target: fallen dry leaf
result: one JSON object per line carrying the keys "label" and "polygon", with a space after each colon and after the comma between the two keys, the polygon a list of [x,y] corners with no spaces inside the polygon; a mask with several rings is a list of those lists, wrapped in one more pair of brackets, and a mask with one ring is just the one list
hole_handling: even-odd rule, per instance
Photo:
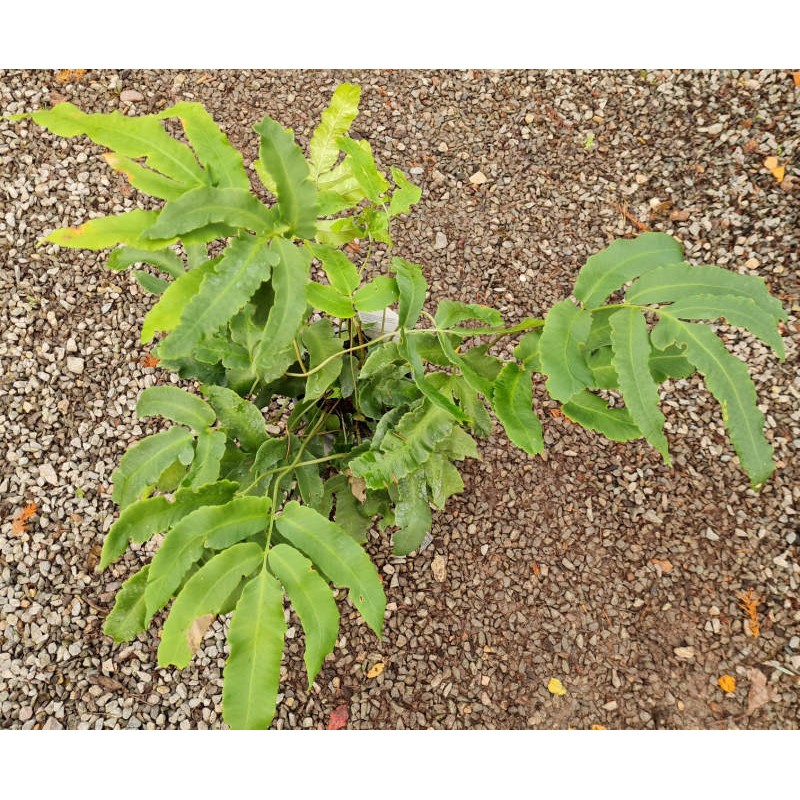
{"label": "fallen dry leaf", "polygon": [[736,686],[736,679],[732,676],[726,674],[721,676],[718,680],[718,684],[722,690],[726,693],[734,693]]}
{"label": "fallen dry leaf", "polygon": [[473,186],[477,186],[487,183],[488,179],[484,173],[480,171],[478,171],[469,177],[470,182]]}
{"label": "fallen dry leaf", "polygon": [[532,567],[532,569],[534,576],[539,577],[541,573],[541,569],[540,565],[536,562],[534,560]]}
{"label": "fallen dry leaf", "polygon": [[782,182],[785,176],[786,167],[783,165],[779,165],[777,157],[769,156],[764,161],[763,166],[769,170],[778,183]]}
{"label": "fallen dry leaf", "polygon": [[754,638],[758,638],[760,631],[760,627],[758,619],[758,605],[759,599],[750,587],[746,593],[737,595],[742,609],[748,616],[748,624],[749,630]]}
{"label": "fallen dry leaf", "polygon": [[547,684],[547,688],[550,693],[556,696],[563,696],[567,693],[565,688],[560,680],[556,678],[551,678]]}
{"label": "fallen dry leaf", "polygon": [[607,730],[606,726],[605,726],[598,724],[592,724],[591,726],[591,730]]}
{"label": "fallen dry leaf", "polygon": [[675,210],[670,213],[670,221],[687,221],[690,217],[690,212],[687,210]]}
{"label": "fallen dry leaf", "polygon": [[347,704],[342,704],[334,709],[329,718],[327,729],[330,730],[340,730],[346,726],[349,718],[349,710]]}
{"label": "fallen dry leaf", "polygon": [[139,363],[142,367],[149,368],[153,368],[157,366],[159,362],[159,359],[151,353],[147,353],[140,359]]}
{"label": "fallen dry leaf", "polygon": [[37,505],[34,503],[30,503],[20,510],[12,521],[12,535],[18,536],[27,531],[27,527],[26,522],[37,513],[38,509]]}
{"label": "fallen dry leaf", "polygon": [[381,675],[384,670],[385,666],[383,662],[377,662],[368,670],[367,675],[368,678],[372,679],[376,678]]}
{"label": "fallen dry leaf", "polygon": [[800,86],[800,71],[794,71],[792,74],[793,81],[795,86]]}
{"label": "fallen dry leaf", "polygon": [[434,579],[438,582],[444,582],[446,578],[446,561],[444,557],[437,553],[432,560],[431,569]]}
{"label": "fallen dry leaf", "polygon": [[86,74],[87,70],[85,69],[61,69],[56,72],[55,81],[60,84],[66,84],[73,81],[77,82],[81,81]]}
{"label": "fallen dry leaf", "polygon": [[767,686],[767,677],[759,670],[751,667],[747,672],[747,676],[750,681],[750,689],[748,695],[748,702],[747,713],[750,714],[767,703],[776,699],[774,692],[771,688]]}
{"label": "fallen dry leaf", "polygon": [[196,653],[206,632],[213,621],[215,616],[214,614],[208,614],[203,616],[199,617],[194,620],[187,633],[187,642],[192,653]]}
{"label": "fallen dry leaf", "polygon": [[92,677],[90,681],[94,684],[99,686],[107,691],[116,692],[125,691],[126,687],[119,681],[115,679],[99,674]]}
{"label": "fallen dry leaf", "polygon": [[660,568],[663,572],[667,573],[671,571],[673,567],[672,563],[668,560],[664,559],[659,559],[655,558],[651,559],[650,563]]}
{"label": "fallen dry leaf", "polygon": [[366,483],[364,478],[348,473],[348,480],[351,492],[356,499],[361,503],[365,503],[367,498],[366,487]]}

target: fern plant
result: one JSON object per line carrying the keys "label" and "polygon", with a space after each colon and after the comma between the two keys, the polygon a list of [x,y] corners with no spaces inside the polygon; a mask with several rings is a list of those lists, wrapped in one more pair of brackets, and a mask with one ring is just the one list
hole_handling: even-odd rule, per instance
{"label": "fern plant", "polygon": [[[155,270],[134,272],[140,285],[158,298],[143,321],[141,342],[160,337],[155,350],[161,365],[193,383],[147,387],[137,403],[139,417],[160,417],[173,425],[132,445],[113,474],[113,497],[121,512],[104,540],[100,570],[115,562],[129,546],[165,534],[152,560],[124,582],[103,631],[120,642],[145,631],[158,613],[170,605],[158,650],[159,665],[187,666],[213,616],[231,614],[223,695],[223,718],[233,728],[268,728],[274,716],[284,640],[286,598],[302,622],[309,687],[338,638],[339,613],[332,586],[343,588],[370,628],[381,636],[386,600],[379,574],[363,547],[371,526],[391,527],[395,554],[417,550],[431,527],[431,513],[464,487],[457,463],[478,456],[475,438],[491,434],[493,413],[513,443],[532,456],[543,450],[542,428],[532,403],[532,380],[538,372],[568,418],[617,442],[644,438],[669,462],[658,384],[699,371],[720,403],[733,446],[754,487],[766,482],[775,468],[749,372],[705,323],[722,318],[752,333],[785,357],[777,325],[786,315],[760,279],[711,266],[688,265],[679,242],[658,232],[618,241],[589,258],[577,277],[573,296],[554,305],[546,316],[508,327],[493,308],[442,299],[433,315],[426,311],[427,286],[422,267],[393,255],[389,223],[420,200],[420,191],[395,167],[387,178],[377,167],[368,143],[346,135],[358,111],[359,86],[339,85],[304,154],[289,131],[267,116],[254,127],[261,149],[253,170],[272,199],[265,203],[254,193],[244,161],[200,104],[181,102],[155,115],[87,114],[67,102],[26,116],[59,136],[85,135],[109,150],[104,159],[139,191],[164,201],[160,210],[136,210],[53,232],[44,240],[66,248],[112,249],[106,266],[117,271],[139,263]],[[493,354],[492,345],[508,336],[519,337],[511,360]],[[166,133],[164,119],[178,119],[188,144]],[[600,390],[615,390],[625,403],[610,406]],[[374,276],[373,255],[385,268]],[[622,290],[620,302],[605,302]]]}

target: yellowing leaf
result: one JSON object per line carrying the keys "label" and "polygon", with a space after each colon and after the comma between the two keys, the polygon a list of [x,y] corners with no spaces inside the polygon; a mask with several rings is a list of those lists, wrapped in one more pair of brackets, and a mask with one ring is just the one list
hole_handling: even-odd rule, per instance
{"label": "yellowing leaf", "polygon": [[800,71],[796,71],[792,73],[793,81],[795,86],[800,87]]}
{"label": "yellowing leaf", "polygon": [[377,678],[383,671],[385,666],[383,662],[378,662],[369,669],[367,673],[367,677],[371,679]]}
{"label": "yellowing leaf", "polygon": [[551,678],[547,684],[547,688],[550,693],[557,696],[563,696],[567,693],[562,683],[559,679],[555,678]]}
{"label": "yellowing leaf", "polygon": [[736,686],[736,679],[732,676],[726,674],[721,676],[718,680],[718,684],[723,691],[727,693],[734,693]]}
{"label": "yellowing leaf", "polygon": [[592,724],[591,726],[591,730],[606,730],[608,729],[604,726],[599,724]]}

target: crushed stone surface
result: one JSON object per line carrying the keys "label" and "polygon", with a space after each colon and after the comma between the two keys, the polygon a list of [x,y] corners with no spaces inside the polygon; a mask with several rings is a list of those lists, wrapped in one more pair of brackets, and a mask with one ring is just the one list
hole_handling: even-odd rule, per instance
{"label": "crushed stone surface", "polygon": [[[800,414],[798,260],[800,253],[800,91],[787,71],[496,72],[490,71],[90,71],[72,83],[58,83],[55,71],[0,71],[0,113],[21,113],[68,100],[87,111],[154,112],[180,99],[202,101],[250,163],[257,155],[253,126],[266,113],[293,129],[304,146],[338,82],[361,83],[363,104],[353,135],[369,138],[380,167],[401,166],[423,190],[422,202],[394,230],[396,253],[424,265],[430,288],[428,311],[444,297],[495,305],[510,323],[545,311],[569,293],[582,262],[616,237],[636,234],[637,224],[678,236],[693,263],[713,263],[764,278],[787,310],[785,362],[734,329],[720,328],[730,349],[749,361],[779,469],[760,493],[752,492],[723,429],[721,410],[696,378],[668,383],[662,402],[674,465],[670,470],[644,442],[613,444],[564,420],[538,383],[534,389],[548,450],[531,459],[509,445],[499,427],[464,470],[466,490],[434,517],[433,543],[418,556],[392,558],[388,535],[373,534],[369,547],[387,586],[388,606],[384,638],[378,641],[343,599],[341,637],[310,692],[305,688],[302,627],[291,617],[275,728],[326,728],[331,711],[346,704],[351,728],[798,728],[800,717],[800,539],[798,533]],[[178,379],[149,366],[137,335],[151,300],[128,274],[105,271],[104,254],[35,245],[52,229],[155,203],[130,189],[86,138],[58,138],[28,122],[0,122],[0,665],[0,725],[4,728],[220,728],[225,619],[214,622],[190,666],[182,671],[156,666],[157,626],[127,644],[115,645],[100,630],[118,587],[150,555],[146,548],[131,550],[105,573],[95,574],[103,538],[115,517],[109,477],[130,443],[158,429],[134,417],[136,399],[145,386]],[[757,599],[757,637],[739,598],[750,590]],[[762,164],[771,155],[787,168],[781,182]],[[30,503],[38,507],[22,532],[13,520]],[[737,679],[731,694],[717,684],[723,674]],[[566,693],[547,690],[555,677]]]}

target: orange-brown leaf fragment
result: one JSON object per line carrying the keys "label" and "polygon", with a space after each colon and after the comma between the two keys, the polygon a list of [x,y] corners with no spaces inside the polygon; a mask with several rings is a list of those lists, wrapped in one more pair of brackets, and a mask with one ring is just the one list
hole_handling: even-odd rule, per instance
{"label": "orange-brown leaf fragment", "polygon": [[750,631],[754,638],[759,637],[760,629],[758,615],[758,606],[759,598],[753,592],[751,587],[746,593],[737,595],[740,602],[740,606],[747,615]]}
{"label": "orange-brown leaf fragment", "polygon": [[778,183],[782,182],[785,176],[786,169],[785,165],[779,165],[777,157],[769,156],[764,161],[763,166],[769,170]]}
{"label": "orange-brown leaf fragment", "polygon": [[12,534],[18,536],[27,531],[26,521],[37,513],[38,509],[37,505],[34,503],[30,503],[20,510],[12,521]]}
{"label": "orange-brown leaf fragment", "polygon": [[663,572],[668,573],[673,569],[673,565],[670,561],[666,559],[661,559],[655,558],[650,560],[650,563],[660,568]]}
{"label": "orange-brown leaf fragment", "polygon": [[157,366],[159,362],[159,359],[151,353],[147,353],[140,359],[139,363],[142,367],[149,368],[153,368]]}
{"label": "orange-brown leaf fragment", "polygon": [[736,686],[736,680],[733,676],[725,674],[720,677],[717,682],[723,692],[728,693],[734,693]]}
{"label": "orange-brown leaf fragment", "polygon": [[796,87],[800,87],[800,71],[794,71],[792,74],[793,82]]}
{"label": "orange-brown leaf fragment", "polygon": [[347,704],[342,704],[334,709],[329,718],[327,729],[330,730],[340,730],[346,726],[349,718],[349,710]]}
{"label": "orange-brown leaf fragment", "polygon": [[385,666],[383,662],[377,662],[368,670],[367,675],[368,678],[372,679],[376,678],[381,675],[384,670]]}
{"label": "orange-brown leaf fragment", "polygon": [[607,730],[606,726],[601,725],[596,723],[591,725],[591,730]]}

